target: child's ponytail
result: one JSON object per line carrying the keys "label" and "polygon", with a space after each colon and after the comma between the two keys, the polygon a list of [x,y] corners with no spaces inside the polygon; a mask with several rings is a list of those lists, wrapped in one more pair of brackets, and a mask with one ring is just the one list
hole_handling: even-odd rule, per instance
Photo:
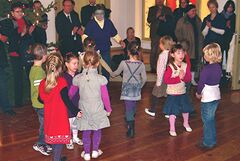
{"label": "child's ponytail", "polygon": [[57,84],[57,78],[61,75],[63,66],[63,60],[62,56],[58,53],[54,53],[50,54],[47,58],[46,63],[46,70],[47,74],[46,78],[45,89],[46,92],[50,92]]}

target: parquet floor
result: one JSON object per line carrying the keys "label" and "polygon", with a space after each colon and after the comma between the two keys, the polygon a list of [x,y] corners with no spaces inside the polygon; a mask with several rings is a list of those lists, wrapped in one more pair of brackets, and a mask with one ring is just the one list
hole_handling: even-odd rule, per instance
{"label": "parquet floor", "polygon": [[[200,116],[200,101],[193,96],[194,88],[192,91],[192,98],[197,114],[190,118],[190,124],[193,129],[192,133],[185,132],[182,126],[182,118],[177,118],[176,127],[178,137],[170,137],[168,134],[168,120],[160,113],[165,99],[161,99],[159,104],[157,116],[155,118],[148,116],[144,113],[144,108],[150,106],[150,99],[153,83],[147,83],[143,90],[142,99],[138,104],[136,119],[136,136],[132,139],[127,139],[125,135],[126,129],[124,121],[124,109],[123,102],[119,100],[121,84],[110,82],[110,93],[113,112],[110,118],[111,122],[111,127],[103,130],[101,148],[104,153],[98,160],[101,161],[240,161],[240,91],[234,91],[230,92],[228,91],[223,92],[221,102],[217,112],[217,135],[218,143],[215,149],[208,151],[202,151],[195,146],[202,135],[202,124]],[[32,145],[36,142],[38,134],[38,122],[36,114],[29,104],[21,108],[15,109],[17,113],[16,117],[11,117],[0,114],[0,161],[51,161],[51,156],[44,156],[32,149]],[[80,155],[84,147],[75,145],[75,150],[70,150],[64,149],[63,155],[67,156],[68,161],[78,161],[83,160]]]}

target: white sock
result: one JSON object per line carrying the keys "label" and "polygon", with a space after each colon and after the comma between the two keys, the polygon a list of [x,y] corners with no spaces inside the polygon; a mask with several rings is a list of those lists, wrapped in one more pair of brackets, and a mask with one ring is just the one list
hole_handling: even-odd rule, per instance
{"label": "white sock", "polygon": [[72,131],[73,137],[73,139],[77,139],[78,137],[78,130],[77,129],[73,129]]}
{"label": "white sock", "polygon": [[196,81],[194,80],[195,76],[195,72],[191,72],[192,76],[192,81]]}

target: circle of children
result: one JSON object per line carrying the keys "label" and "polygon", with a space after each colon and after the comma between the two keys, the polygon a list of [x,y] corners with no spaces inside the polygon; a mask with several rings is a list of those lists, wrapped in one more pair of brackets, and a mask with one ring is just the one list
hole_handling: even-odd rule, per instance
{"label": "circle of children", "polygon": [[[45,45],[38,43],[33,45],[32,50],[34,58],[33,65],[29,66],[29,74],[31,89],[31,96],[32,104],[38,116],[40,124],[39,141],[33,145],[34,150],[38,151],[45,155],[49,155],[52,151],[53,160],[57,161],[61,160],[61,153],[65,144],[68,149],[74,149],[74,144],[83,145],[84,150],[81,155],[86,161],[92,158],[97,158],[104,153],[99,148],[101,140],[102,129],[110,126],[109,117],[112,111],[108,91],[108,78],[98,74],[98,66],[101,64],[104,69],[113,77],[120,75],[122,72],[122,87],[120,100],[124,100],[125,106],[125,119],[127,123],[127,138],[133,138],[135,134],[135,117],[137,105],[137,101],[141,101],[141,90],[147,79],[145,67],[144,63],[139,60],[140,52],[140,44],[135,41],[130,42],[127,47],[128,59],[121,62],[116,71],[112,72],[108,62],[105,61],[102,51],[97,51],[99,43],[94,32],[89,29],[87,38],[83,41],[84,51],[78,55],[74,53],[67,53],[64,57],[56,51],[47,55],[47,49]],[[159,97],[167,97],[163,108],[163,112],[168,119],[170,127],[169,132],[170,136],[176,137],[177,133],[175,128],[175,124],[177,116],[183,115],[183,126],[187,132],[193,132],[189,122],[189,113],[193,112],[193,107],[187,93],[189,89],[188,86],[191,81],[190,63],[187,46],[188,42],[175,43],[170,36],[161,36],[159,43],[160,53],[157,64],[157,80],[152,93],[152,106],[156,107]],[[203,148],[209,149],[213,148],[216,144],[215,112],[219,103],[220,97],[219,83],[221,78],[222,72],[220,63],[222,59],[221,48],[217,43],[210,43],[204,47],[203,51],[206,64],[201,71],[196,96],[197,98],[201,99],[201,112],[203,124],[203,138],[199,146]],[[19,25],[18,29],[18,33],[23,33],[22,22],[19,18],[21,16],[21,7],[13,4],[12,11],[13,17]],[[101,7],[94,12],[97,19],[92,19],[89,23],[95,26],[94,22],[104,18],[104,11]],[[14,50],[9,52],[14,65],[18,64],[18,53]],[[106,52],[110,51],[110,46],[109,42],[110,38],[116,36],[118,32],[110,33],[107,43]],[[155,116],[155,110],[147,109],[144,111],[151,116]],[[115,29],[112,23],[109,19],[105,19],[104,23]],[[10,43],[9,50],[17,48],[16,43]],[[82,131],[82,140],[78,136],[78,131]],[[14,68],[16,74],[21,73],[20,69]],[[124,47],[126,46],[121,39],[118,42]],[[22,87],[21,83],[18,88]]]}

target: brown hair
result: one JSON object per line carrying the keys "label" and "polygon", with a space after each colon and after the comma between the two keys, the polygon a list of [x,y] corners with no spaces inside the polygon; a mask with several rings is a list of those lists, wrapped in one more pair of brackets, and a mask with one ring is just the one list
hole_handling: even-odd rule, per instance
{"label": "brown hair", "polygon": [[190,42],[187,40],[182,40],[183,41],[180,41],[181,46],[182,45],[184,51],[188,52],[190,47]]}
{"label": "brown hair", "polygon": [[91,66],[97,67],[97,66],[99,62],[100,58],[98,54],[95,50],[87,50],[85,53],[84,58],[83,56],[83,61],[85,68],[89,68]]}
{"label": "brown hair", "polygon": [[41,60],[45,54],[46,56],[47,54],[47,47],[46,46],[42,44],[37,43],[33,45],[32,50],[34,56],[34,60]]}
{"label": "brown hair", "polygon": [[65,5],[63,4],[67,1],[71,2],[73,6],[74,4],[75,6],[75,1],[73,0],[63,0],[62,3],[63,7]]}
{"label": "brown hair", "polygon": [[46,92],[50,92],[57,84],[57,78],[62,74],[63,64],[63,59],[60,53],[52,53],[47,57],[46,64],[46,73],[47,73],[45,85],[45,90]]}
{"label": "brown hair", "polygon": [[173,44],[173,39],[169,36],[164,36],[160,38],[160,44],[162,44],[165,50],[170,50]]}
{"label": "brown hair", "polygon": [[212,4],[216,6],[217,9],[218,7],[218,2],[215,0],[209,0],[207,3],[208,8],[211,4]]}
{"label": "brown hair", "polygon": [[204,58],[205,56],[209,59],[208,60],[213,62],[214,63],[220,63],[222,60],[222,54],[220,45],[216,43],[211,43],[204,47],[203,51],[204,53]]}
{"label": "brown hair", "polygon": [[95,43],[95,42],[92,38],[88,37],[86,38],[85,39],[83,43],[84,49],[85,51],[93,49],[95,49],[96,44]]}
{"label": "brown hair", "polygon": [[[175,64],[174,63],[174,59],[171,54],[175,54],[174,53],[178,51],[176,50],[183,50],[183,49],[182,45],[178,43],[179,44],[174,44],[171,49],[169,53],[168,62],[169,65],[172,65],[175,70],[177,70],[177,68]],[[183,61],[185,62],[185,57]]]}

